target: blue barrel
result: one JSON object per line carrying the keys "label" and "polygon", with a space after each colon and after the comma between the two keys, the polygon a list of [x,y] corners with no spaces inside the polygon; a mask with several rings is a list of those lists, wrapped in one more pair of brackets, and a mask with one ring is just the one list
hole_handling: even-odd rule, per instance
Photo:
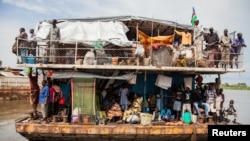
{"label": "blue barrel", "polygon": [[30,55],[30,57],[29,55],[26,59],[26,63],[29,64],[35,64],[35,57]]}

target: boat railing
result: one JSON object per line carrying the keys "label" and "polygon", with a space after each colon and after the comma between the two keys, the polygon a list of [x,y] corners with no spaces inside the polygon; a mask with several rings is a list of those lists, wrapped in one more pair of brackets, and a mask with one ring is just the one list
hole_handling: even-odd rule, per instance
{"label": "boat railing", "polygon": [[[17,65],[28,64],[30,65],[35,64],[42,64],[79,65],[125,65],[132,66],[130,65],[143,66],[159,66],[155,62],[160,60],[153,60],[152,51],[150,55],[146,57],[138,57],[135,53],[137,46],[120,47],[114,45],[106,46],[102,48],[96,48],[88,44],[81,42],[70,43],[66,43],[58,42],[58,46],[52,50],[49,46],[50,46],[47,40],[42,41],[38,41],[36,47],[18,47],[17,52]],[[195,50],[195,46],[191,46],[189,50],[192,52],[192,56],[180,58],[180,57],[174,59],[175,55],[173,53],[175,48],[172,47],[172,52],[169,52],[165,57],[167,58],[164,60],[169,62],[162,66],[175,67],[201,67],[210,68],[206,65],[209,61],[209,52],[203,50],[203,59],[196,59]],[[223,60],[221,57],[221,52],[212,52],[215,54],[219,54],[218,60],[212,60],[215,62],[219,62],[218,68],[223,68],[222,64],[224,61],[228,62],[227,69],[244,69],[244,60],[243,62],[244,54],[242,53],[232,53],[226,57],[229,60]],[[94,51],[95,56],[87,56],[87,52]],[[57,62],[51,62],[50,59],[52,53],[56,61]],[[216,66],[209,66],[212,68],[216,68]],[[184,61],[186,64],[182,65]],[[229,65],[232,64],[232,67]]]}

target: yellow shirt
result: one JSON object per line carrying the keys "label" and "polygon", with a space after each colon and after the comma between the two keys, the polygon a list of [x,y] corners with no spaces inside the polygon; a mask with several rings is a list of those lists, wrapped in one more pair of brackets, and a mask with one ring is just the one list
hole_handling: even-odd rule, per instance
{"label": "yellow shirt", "polygon": [[176,30],[175,31],[178,35],[182,36],[182,40],[181,45],[191,45],[192,37],[191,33],[187,32],[188,33],[182,32],[180,32]]}

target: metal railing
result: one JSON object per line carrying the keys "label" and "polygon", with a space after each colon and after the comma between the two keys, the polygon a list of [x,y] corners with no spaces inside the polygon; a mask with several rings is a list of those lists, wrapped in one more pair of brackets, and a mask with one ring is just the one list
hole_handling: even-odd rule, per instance
{"label": "metal railing", "polygon": [[[73,44],[62,43],[58,43],[58,46],[52,50],[47,40],[45,41],[39,41],[35,47],[27,46],[29,47],[18,47],[17,52],[17,60],[19,60],[16,64],[22,64],[20,63],[27,64],[57,64],[80,65],[95,65],[93,64],[100,65],[105,65],[109,64],[118,65],[135,65],[139,66],[152,65],[152,56],[139,57],[135,55],[136,46],[126,47],[122,47],[114,46],[99,48],[95,48],[92,46],[85,44],[81,42],[77,42]],[[167,66],[174,67],[216,67],[214,66],[208,66],[209,58],[207,56],[200,60],[196,59],[195,50],[195,46],[193,46],[188,50],[192,50],[192,57],[187,58],[185,53],[181,55],[181,50],[176,50],[168,54],[172,56],[164,56],[171,60],[169,65],[169,62]],[[220,59],[211,61],[218,62],[218,67],[220,68],[222,67],[221,63],[225,61],[228,62],[227,68],[235,68],[237,69],[244,68],[244,60],[243,47],[241,53],[237,54],[238,53],[231,53],[229,59],[230,60],[224,60]],[[91,56],[87,57],[86,54],[92,50],[94,50],[96,56]],[[179,52],[180,55],[174,60],[174,56],[173,52]],[[178,63],[182,61],[183,58],[187,65],[178,65]],[[54,57],[57,62],[51,62],[49,57]],[[214,51],[212,54],[221,54],[221,52]],[[203,53],[208,54],[208,52],[203,49]],[[198,64],[202,62],[204,66]],[[236,57],[239,60],[235,60]],[[89,62],[85,61],[89,59]],[[147,63],[144,61],[148,61]],[[176,61],[176,63],[173,62]]]}

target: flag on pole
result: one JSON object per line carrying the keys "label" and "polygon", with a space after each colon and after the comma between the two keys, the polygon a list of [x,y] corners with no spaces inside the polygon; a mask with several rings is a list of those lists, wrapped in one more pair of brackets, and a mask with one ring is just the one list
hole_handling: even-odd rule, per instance
{"label": "flag on pole", "polygon": [[194,7],[193,6],[193,11],[192,15],[191,20],[192,25],[194,26],[194,21],[198,20],[197,15],[196,15]]}

